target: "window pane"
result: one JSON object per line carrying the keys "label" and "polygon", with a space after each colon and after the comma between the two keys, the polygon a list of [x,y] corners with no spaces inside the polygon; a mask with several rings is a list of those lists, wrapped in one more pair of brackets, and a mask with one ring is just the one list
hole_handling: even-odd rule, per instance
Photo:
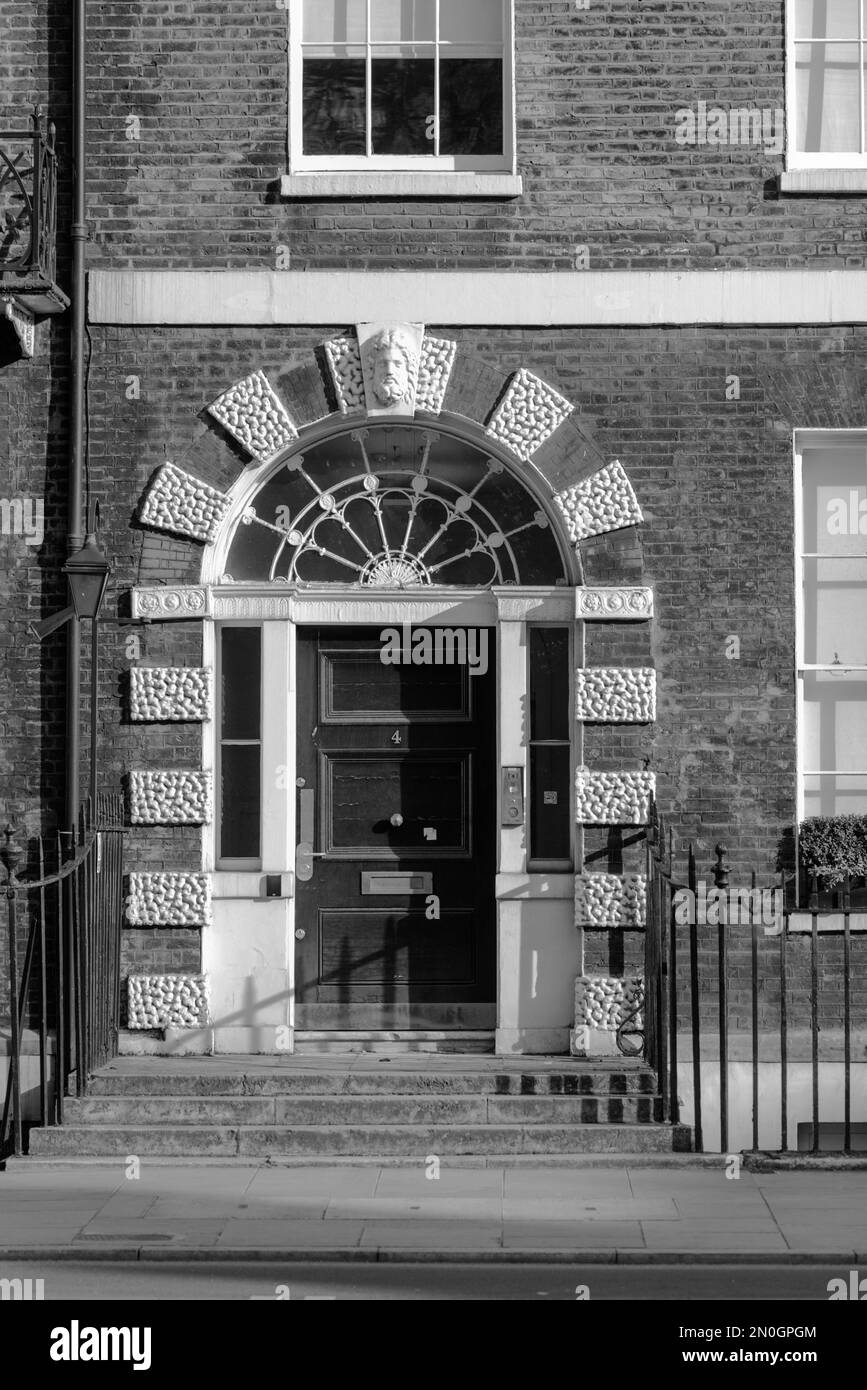
{"label": "window pane", "polygon": [[303,15],[303,43],[356,42],[364,43],[366,39],[366,0],[304,0]]}
{"label": "window pane", "polygon": [[566,746],[543,746],[530,748],[530,856],[537,860],[569,860],[571,853],[571,770],[569,750]]}
{"label": "window pane", "polygon": [[822,560],[804,561],[804,664],[832,664],[837,658],[841,664],[867,665],[867,559]]}
{"label": "window pane", "polygon": [[859,38],[858,0],[796,0],[795,11],[795,33],[797,38]]}
{"label": "window pane", "polygon": [[440,41],[497,44],[503,40],[503,19],[504,9],[503,0],[440,0]]}
{"label": "window pane", "polygon": [[303,152],[307,154],[366,155],[365,60],[357,57],[305,57],[303,65]]}
{"label": "window pane", "polygon": [[260,854],[260,746],[256,745],[223,745],[221,753],[220,842],[220,855],[224,858],[258,858]]}
{"label": "window pane", "polygon": [[863,553],[867,548],[867,457],[863,448],[851,447],[805,449],[803,456],[803,479],[804,551],[841,555]]}
{"label": "window pane", "polygon": [[372,62],[372,127],[373,153],[378,155],[401,154],[430,154],[434,152],[433,132],[434,96],[434,59],[389,58],[373,57]]}
{"label": "window pane", "polygon": [[261,637],[259,628],[225,628],[222,632],[221,693],[221,735],[223,739],[258,739],[260,735],[260,651]]}
{"label": "window pane", "polygon": [[814,770],[867,771],[867,674],[854,672],[837,674],[822,672],[804,676],[803,729],[803,756],[805,768]]}
{"label": "window pane", "polygon": [[371,38],[372,42],[435,40],[435,0],[371,0]]}
{"label": "window pane", "polygon": [[570,733],[569,722],[570,685],[569,664],[569,634],[566,628],[535,627],[530,629],[530,736],[532,740],[569,740]]}
{"label": "window pane", "polygon": [[440,150],[442,154],[460,154],[483,155],[501,154],[503,149],[503,105],[502,60],[495,58],[443,58],[440,67]]}
{"label": "window pane", "polygon": [[804,152],[826,152],[861,151],[860,125],[859,46],[854,44],[831,44],[817,43],[796,45],[796,105],[798,148]]}
{"label": "window pane", "polygon": [[[526,485],[477,446],[442,433],[434,440],[420,426],[368,426],[365,449],[380,486],[371,491],[358,435],[351,430],[305,448],[301,467],[296,454],[251,500],[259,520],[237,526],[224,571],[237,580],[279,578],[295,581],[358,585],[391,583],[402,588],[431,583],[480,587],[512,583],[550,585],[568,582],[556,535]],[[322,508],[317,487],[333,498],[333,508]],[[381,530],[374,504],[380,506]]]}
{"label": "window pane", "polygon": [[804,817],[822,815],[867,814],[867,775],[857,776],[832,776],[807,776],[804,780]]}

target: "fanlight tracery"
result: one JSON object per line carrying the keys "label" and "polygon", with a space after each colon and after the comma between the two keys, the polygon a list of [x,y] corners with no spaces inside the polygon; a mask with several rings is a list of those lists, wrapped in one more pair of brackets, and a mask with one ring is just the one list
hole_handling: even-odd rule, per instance
{"label": "fanlight tracery", "polygon": [[267,580],[319,585],[332,583],[401,589],[432,585],[568,584],[567,568],[548,517],[525,484],[483,449],[456,436],[411,425],[378,425],[343,432],[292,456],[259,491],[244,512],[229,549],[225,581]]}

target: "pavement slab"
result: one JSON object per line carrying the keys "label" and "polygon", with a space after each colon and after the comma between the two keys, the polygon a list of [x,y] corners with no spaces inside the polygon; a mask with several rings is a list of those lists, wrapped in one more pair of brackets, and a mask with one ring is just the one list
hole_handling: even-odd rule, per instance
{"label": "pavement slab", "polygon": [[428,1178],[425,1165],[279,1167],[249,1163],[234,1168],[143,1163],[138,1180],[88,1167],[29,1167],[21,1161],[0,1174],[0,1251],[140,1250],[142,1259],[160,1250],[195,1249],[197,1258],[222,1258],[229,1250],[270,1250],[297,1258],[306,1250],[416,1251],[441,1260],[444,1252],[522,1252],[599,1252],[600,1258],[697,1259],[813,1258],[867,1248],[867,1174],[818,1171],[761,1175],[743,1172],[737,1181],[725,1179],[724,1170],[631,1166],[627,1158],[621,1167],[574,1169],[497,1164],[475,1168],[441,1166],[439,1178]]}

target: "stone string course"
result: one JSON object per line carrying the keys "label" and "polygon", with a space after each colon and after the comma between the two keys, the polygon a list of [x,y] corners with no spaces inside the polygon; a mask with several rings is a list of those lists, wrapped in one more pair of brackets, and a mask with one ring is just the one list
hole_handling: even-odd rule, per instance
{"label": "stone string course", "polygon": [[586,587],[576,589],[576,617],[585,621],[600,620],[629,620],[648,619],[654,617],[654,595],[652,589],[635,587],[617,588]]}
{"label": "stone string course", "polygon": [[656,717],[656,671],[652,668],[599,668],[580,668],[576,673],[576,716],[578,720],[588,722],[653,722]]}
{"label": "stone string course", "polygon": [[592,536],[632,526],[642,522],[643,516],[630,482],[620,462],[614,461],[585,480],[556,495],[555,499],[564,518],[571,540],[575,543]]}
{"label": "stone string course", "polygon": [[129,975],[128,980],[128,1028],[133,1029],[155,1029],[200,1027],[208,1023],[208,978],[201,974],[165,974],[161,975]]}
{"label": "stone string course", "polygon": [[576,818],[579,823],[624,825],[629,824],[642,825],[648,823],[651,800],[655,794],[656,776],[653,772],[595,773],[582,769],[576,774]]}
{"label": "stone string course", "polygon": [[533,455],[573,411],[575,407],[552,387],[523,367],[515,375],[488,425],[486,434],[509,447],[521,460],[529,461]]}
{"label": "stone string course", "polygon": [[641,874],[618,875],[603,873],[575,875],[575,927],[621,927],[640,928],[646,926],[646,876]]}
{"label": "stone string course", "polygon": [[[614,1033],[621,1024],[633,1011],[641,998],[643,987],[642,976],[612,977],[597,977],[583,976],[577,978],[575,984],[575,1029],[585,1027]],[[643,1027],[643,1009],[630,1022],[637,1030]]]}
{"label": "stone string course", "polygon": [[195,478],[171,463],[166,463],[158,472],[141,508],[140,519],[143,524],[205,542],[213,541],[228,510],[229,500],[224,494]]}
{"label": "stone string course", "polygon": [[454,363],[457,350],[457,342],[431,337],[425,335],[423,339],[416,395],[416,409],[435,414],[440,413]]}
{"label": "stone string course", "polygon": [[133,667],[130,672],[130,708],[132,721],[139,722],[174,721],[202,721],[211,718],[212,686],[212,673],[210,668],[146,667]]}
{"label": "stone string course", "polygon": [[231,387],[209,407],[209,413],[223,425],[253,457],[261,461],[271,457],[297,438],[297,431],[284,405],[263,371],[257,370]]}
{"label": "stone string course", "polygon": [[363,411],[366,407],[366,398],[360,349],[357,338],[345,336],[325,342],[325,350],[335,387],[341,413],[345,414]]}
{"label": "stone string course", "polygon": [[201,873],[161,872],[157,873],[131,873],[129,877],[129,891],[125,905],[127,923],[132,926],[204,926],[211,922],[210,884],[208,876]]}

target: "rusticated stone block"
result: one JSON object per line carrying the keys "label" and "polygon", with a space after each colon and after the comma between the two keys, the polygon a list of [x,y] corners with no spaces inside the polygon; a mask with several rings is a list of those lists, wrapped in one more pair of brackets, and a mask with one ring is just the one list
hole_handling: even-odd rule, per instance
{"label": "rusticated stone block", "polygon": [[136,667],[130,670],[130,709],[132,721],[140,722],[177,721],[201,721],[211,718],[212,674],[210,668]]}
{"label": "rusticated stone block", "polygon": [[133,824],[169,825],[210,823],[212,816],[212,773],[187,770],[169,770],[165,771],[131,771],[129,779],[129,801],[130,819]]}
{"label": "rusticated stone block", "polygon": [[580,927],[644,927],[646,923],[646,876],[641,874],[619,875],[603,873],[575,875],[575,926]]}
{"label": "rusticated stone block", "polygon": [[655,774],[651,772],[595,773],[583,769],[578,771],[576,778],[576,818],[579,823],[596,824],[645,824],[649,821],[650,804],[655,792]]}
{"label": "rusticated stone block", "polygon": [[486,433],[511,449],[520,458],[528,462],[536,451],[571,413],[575,408],[551,386],[523,367],[515,375],[489,423]]}
{"label": "rusticated stone block", "polygon": [[129,975],[128,980],[128,1028],[136,1029],[190,1028],[204,1026],[208,1021],[208,978],[202,974],[163,974],[159,975]]}
{"label": "rusticated stone block", "polygon": [[599,668],[580,668],[576,673],[576,718],[585,722],[650,722],[656,719],[656,671],[652,668]]}
{"label": "rusticated stone block", "polygon": [[557,494],[555,500],[564,518],[571,540],[576,543],[588,537],[639,524],[644,518],[628,477],[619,461],[615,461],[570,489]]}
{"label": "rusticated stone block", "polygon": [[[630,1016],[641,1002],[643,994],[643,978],[637,975],[619,978],[583,976],[577,978],[575,984],[575,1029],[588,1028],[615,1033],[625,1019]],[[631,1019],[629,1023],[639,1031],[643,1026],[642,1010]]]}
{"label": "rusticated stone block", "polygon": [[286,409],[263,371],[257,370],[231,387],[207,409],[238,441],[255,459],[262,460],[271,457],[297,439],[297,430]]}
{"label": "rusticated stone block", "polygon": [[228,509],[229,501],[226,496],[170,463],[166,463],[158,471],[141,508],[140,519],[143,524],[206,542],[213,540]]}
{"label": "rusticated stone block", "polygon": [[207,925],[211,920],[210,879],[205,873],[164,872],[160,873],[131,873],[129,877],[129,893],[126,899],[126,920],[130,926],[150,926],[163,925],[196,926]]}

